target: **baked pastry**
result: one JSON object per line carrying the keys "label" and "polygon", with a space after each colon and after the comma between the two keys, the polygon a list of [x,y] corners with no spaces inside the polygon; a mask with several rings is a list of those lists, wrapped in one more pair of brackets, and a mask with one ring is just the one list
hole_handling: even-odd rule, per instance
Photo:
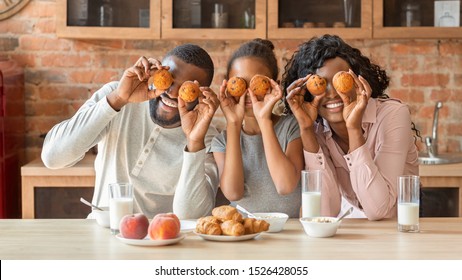
{"label": "baked pastry", "polygon": [[179,97],[183,99],[186,102],[192,102],[197,99],[201,91],[200,90],[198,85],[191,81],[185,81],[182,85],[179,90]]}
{"label": "baked pastry", "polygon": [[210,216],[206,216],[208,217],[202,217],[197,220],[196,229],[197,232],[202,234],[217,235],[221,235],[222,233],[220,222],[217,218]]}
{"label": "baked pastry", "polygon": [[212,211],[212,215],[216,218],[223,222],[230,220],[240,222],[244,219],[242,219],[242,215],[237,211],[237,209],[231,206],[227,205],[223,205],[215,208]]}
{"label": "baked pastry", "polygon": [[245,231],[245,234],[250,234],[257,233],[261,232],[266,231],[269,229],[269,223],[263,220],[258,220],[254,218],[245,218],[243,222],[244,227]]}
{"label": "baked pastry", "polygon": [[311,76],[310,77],[307,81],[306,86],[309,91],[312,95],[319,95],[325,92],[326,91],[327,83],[325,79],[318,75],[315,74]]}
{"label": "baked pastry", "polygon": [[148,81],[149,89],[151,90],[155,89],[164,90],[168,89],[172,84],[173,82],[173,77],[169,71],[165,69],[160,69],[156,71],[155,71]]}
{"label": "baked pastry", "polygon": [[221,225],[221,228],[223,235],[234,236],[241,236],[245,234],[245,232],[244,225],[241,223],[237,221],[233,220],[226,220],[228,221],[224,221]]}
{"label": "baked pastry", "polygon": [[265,76],[261,75],[256,75],[251,79],[250,83],[249,88],[253,91],[255,95],[259,95],[261,96],[266,94],[271,87],[271,84],[269,78]]}
{"label": "baked pastry", "polygon": [[233,96],[238,97],[242,96],[245,92],[247,88],[247,84],[245,80],[245,79],[236,76],[234,77],[233,77],[228,80],[226,88],[227,88],[227,92]]}
{"label": "baked pastry", "polygon": [[352,90],[354,86],[354,80],[352,76],[347,72],[343,71],[339,71],[341,72],[336,73],[333,78],[333,85],[335,89],[339,92],[344,93],[346,93]]}

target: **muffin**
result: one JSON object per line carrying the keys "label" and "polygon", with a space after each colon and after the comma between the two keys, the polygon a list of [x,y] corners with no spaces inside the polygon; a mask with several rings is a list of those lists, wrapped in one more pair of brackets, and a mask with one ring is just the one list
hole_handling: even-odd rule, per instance
{"label": "muffin", "polygon": [[226,86],[227,92],[233,96],[238,97],[242,96],[245,92],[247,87],[247,83],[246,83],[245,79],[241,78],[236,76],[229,79]]}
{"label": "muffin", "polygon": [[325,92],[326,90],[327,84],[325,79],[320,76],[315,74],[315,75],[310,76],[310,77],[307,82],[306,85],[307,88],[312,95],[319,95]]}
{"label": "muffin", "polygon": [[336,73],[333,78],[333,85],[335,89],[339,92],[344,93],[346,93],[352,90],[354,86],[354,80],[352,76],[347,72],[343,71],[339,71],[341,72]]}
{"label": "muffin", "polygon": [[255,95],[259,95],[261,96],[266,94],[271,87],[270,80],[266,76],[260,75],[256,75],[251,79],[249,88],[253,91]]}
{"label": "muffin", "polygon": [[148,82],[149,88],[150,90],[157,89],[161,90],[165,90],[169,88],[173,82],[173,78],[171,74],[168,70],[164,69],[159,69],[151,76]]}
{"label": "muffin", "polygon": [[198,85],[191,81],[185,81],[182,85],[179,90],[179,97],[182,99],[186,102],[192,102],[197,99],[199,95],[201,92]]}

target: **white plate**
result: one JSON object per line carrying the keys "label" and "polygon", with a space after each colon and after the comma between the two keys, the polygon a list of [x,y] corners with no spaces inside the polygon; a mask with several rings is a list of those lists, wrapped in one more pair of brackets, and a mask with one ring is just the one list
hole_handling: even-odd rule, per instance
{"label": "white plate", "polygon": [[205,240],[213,241],[230,242],[241,241],[253,239],[261,234],[262,233],[257,233],[244,235],[240,236],[234,236],[218,235],[214,235],[202,234],[195,231],[193,232],[198,235]]}
{"label": "white plate", "polygon": [[157,240],[151,240],[148,236],[143,239],[128,239],[124,238],[119,234],[116,235],[116,238],[124,243],[129,245],[142,246],[163,246],[172,244],[177,243],[186,237],[186,235],[182,233],[180,233],[180,234],[177,238],[173,239]]}
{"label": "white plate", "polygon": [[194,231],[196,227],[196,223],[198,223],[194,220],[180,220],[181,227],[180,231],[182,232],[180,233],[186,233]]}

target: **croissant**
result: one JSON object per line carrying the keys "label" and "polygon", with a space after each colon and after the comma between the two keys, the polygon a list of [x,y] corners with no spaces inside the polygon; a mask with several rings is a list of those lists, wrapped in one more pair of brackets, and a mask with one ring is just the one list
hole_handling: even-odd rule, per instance
{"label": "croissant", "polygon": [[257,233],[261,232],[266,231],[269,229],[269,223],[263,220],[258,220],[254,218],[245,218],[243,223],[245,231],[245,234],[250,234]]}
{"label": "croissant", "polygon": [[217,218],[223,222],[229,220],[233,220],[239,222],[243,221],[242,220],[242,216],[237,210],[237,209],[231,206],[227,205],[223,205],[215,208],[212,211],[212,215]]}
{"label": "croissant", "polygon": [[243,224],[242,224],[239,222],[232,220],[227,220],[221,224],[221,228],[222,232],[224,235],[233,236],[239,236],[244,235],[245,231]]}
{"label": "croissant", "polygon": [[210,216],[199,218],[196,225],[196,231],[199,233],[213,235],[221,235],[222,231],[220,225],[219,220],[214,217]]}

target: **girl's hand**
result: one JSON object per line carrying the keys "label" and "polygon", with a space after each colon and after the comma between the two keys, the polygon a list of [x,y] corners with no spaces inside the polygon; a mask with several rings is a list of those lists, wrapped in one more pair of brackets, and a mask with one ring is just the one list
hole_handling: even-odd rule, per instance
{"label": "girl's hand", "polygon": [[248,89],[252,103],[254,115],[258,122],[265,120],[272,120],[272,111],[276,103],[281,99],[283,95],[282,90],[279,85],[272,79],[270,78],[271,88],[264,96],[262,100],[258,100],[257,96],[254,93],[250,88]]}
{"label": "girl's hand", "polygon": [[355,90],[353,94],[356,94],[355,98],[351,96],[352,92],[346,93],[338,92],[344,104],[343,115],[346,125],[348,129],[360,129],[364,112],[366,108],[368,101],[372,94],[372,90],[369,84],[362,76],[357,76],[350,68],[349,73],[354,78],[355,84]]}
{"label": "girl's hand", "polygon": [[232,95],[226,93],[227,80],[223,80],[218,96],[218,99],[220,103],[220,107],[228,123],[232,123],[236,124],[241,125],[243,121],[245,112],[245,97],[246,93],[239,97],[239,102],[236,101],[235,97],[231,96]]}

